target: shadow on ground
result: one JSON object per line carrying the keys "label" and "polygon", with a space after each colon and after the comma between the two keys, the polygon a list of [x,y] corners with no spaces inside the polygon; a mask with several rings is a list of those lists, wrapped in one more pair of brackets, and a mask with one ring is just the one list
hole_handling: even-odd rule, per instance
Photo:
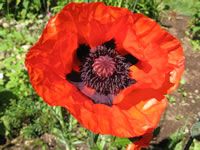
{"label": "shadow on ground", "polygon": [[[0,118],[1,118],[6,110],[6,109],[9,105],[12,100],[14,100],[18,99],[18,97],[10,91],[6,90],[5,91],[1,91],[0,94]],[[5,139],[6,130],[4,125],[2,121],[0,119],[0,145],[2,145],[6,143],[6,137]]]}

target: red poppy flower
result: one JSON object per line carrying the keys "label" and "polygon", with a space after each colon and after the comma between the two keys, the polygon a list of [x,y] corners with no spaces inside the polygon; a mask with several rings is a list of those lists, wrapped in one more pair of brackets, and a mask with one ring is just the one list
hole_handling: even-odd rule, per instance
{"label": "red poppy flower", "polygon": [[30,79],[32,85],[36,91],[48,104],[65,107],[83,126],[96,133],[109,134],[121,137],[131,137],[140,136],[147,133],[151,133],[155,129],[166,106],[167,102],[164,95],[170,92],[177,87],[179,81],[184,67],[184,62],[183,51],[179,41],[163,29],[153,20],[141,14],[135,14],[124,8],[119,8],[106,5],[99,3],[70,3],[56,15],[50,19],[41,36],[38,42],[31,48],[26,57],[26,65]]}

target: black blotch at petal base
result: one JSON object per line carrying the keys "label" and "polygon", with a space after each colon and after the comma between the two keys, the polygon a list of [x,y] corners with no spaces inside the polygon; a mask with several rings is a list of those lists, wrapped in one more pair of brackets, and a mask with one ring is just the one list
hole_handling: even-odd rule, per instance
{"label": "black blotch at petal base", "polygon": [[81,74],[75,71],[73,69],[72,72],[66,75],[66,79],[73,82],[82,82],[80,75]]}
{"label": "black blotch at petal base", "polygon": [[82,63],[84,61],[87,56],[88,56],[90,51],[90,47],[88,45],[84,44],[80,44],[78,48],[77,47],[77,51],[76,55],[77,53],[77,57]]}
{"label": "black blotch at petal base", "polygon": [[137,64],[139,61],[137,58],[129,54],[128,54],[123,57],[125,57],[127,62],[131,63],[133,65]]}
{"label": "black blotch at petal base", "polygon": [[103,45],[108,49],[115,49],[116,48],[116,44],[114,39],[112,39],[102,44]]}

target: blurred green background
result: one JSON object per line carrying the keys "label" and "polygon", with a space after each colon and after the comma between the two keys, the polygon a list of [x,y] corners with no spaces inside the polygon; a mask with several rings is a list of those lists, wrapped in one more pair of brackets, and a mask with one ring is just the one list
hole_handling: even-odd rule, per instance
{"label": "blurred green background", "polygon": [[[80,126],[76,120],[65,110],[59,107],[50,107],[41,100],[33,90],[30,84],[24,63],[25,55],[30,47],[36,42],[49,18],[63,8],[71,0],[36,0],[32,1],[28,0],[0,0],[0,149],[8,150],[9,149],[34,149],[55,150],[64,149],[71,150],[78,149],[85,150],[89,149],[102,150],[118,150],[125,149],[126,145],[131,142],[127,139],[122,139],[111,136],[95,135]],[[140,12],[154,19],[173,34],[181,39],[184,44],[187,39],[185,54],[188,54],[188,58],[196,57],[200,59],[199,50],[200,52],[200,1],[198,0],[135,0],[101,0],[108,5],[123,7],[135,12]],[[174,150],[182,150],[189,142],[190,150],[200,150],[200,143],[196,139],[191,141],[191,136],[189,131],[191,126],[186,128],[187,124],[183,123],[167,136],[163,136],[162,129],[162,125],[157,131],[157,136],[153,141],[149,149]],[[171,106],[176,107],[184,99],[187,103],[188,97],[188,93],[192,93],[189,81],[194,79],[187,78],[193,68],[189,69],[184,77],[181,81],[181,85],[176,94],[168,97]],[[187,21],[183,26],[176,26],[181,17]],[[184,113],[179,116],[175,116],[177,122],[184,118]],[[90,2],[93,0],[77,0],[74,2]],[[198,119],[198,115],[194,115],[192,124]],[[199,103],[200,99],[198,97],[196,105],[200,107]],[[195,90],[198,90],[199,83]],[[194,96],[199,96],[198,92]],[[194,114],[199,113],[195,110]],[[164,116],[163,121],[167,120]]]}

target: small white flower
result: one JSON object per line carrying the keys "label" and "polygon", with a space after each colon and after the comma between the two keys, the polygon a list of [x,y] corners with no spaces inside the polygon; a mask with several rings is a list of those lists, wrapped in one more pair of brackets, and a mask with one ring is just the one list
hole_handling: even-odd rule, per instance
{"label": "small white flower", "polygon": [[0,79],[3,79],[3,73],[0,73]]}

